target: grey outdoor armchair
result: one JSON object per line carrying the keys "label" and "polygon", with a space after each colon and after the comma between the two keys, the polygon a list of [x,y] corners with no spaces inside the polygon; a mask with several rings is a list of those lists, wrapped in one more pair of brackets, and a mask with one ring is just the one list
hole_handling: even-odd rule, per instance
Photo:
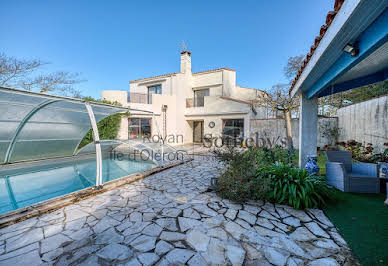
{"label": "grey outdoor armchair", "polygon": [[327,183],[342,191],[347,192],[370,193],[379,193],[380,188],[379,183],[379,179],[377,173],[377,165],[370,163],[352,163],[352,160],[350,152],[344,151],[324,151],[328,161],[326,164],[326,175]]}

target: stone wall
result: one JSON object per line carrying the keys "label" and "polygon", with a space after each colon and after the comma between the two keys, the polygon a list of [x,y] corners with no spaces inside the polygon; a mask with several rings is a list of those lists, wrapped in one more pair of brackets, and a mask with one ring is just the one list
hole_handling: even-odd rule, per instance
{"label": "stone wall", "polygon": [[[283,119],[275,119],[251,119],[250,124],[250,137],[254,139],[259,138],[263,138],[272,145],[277,144],[282,145],[282,139],[286,138],[286,134],[285,123]],[[338,122],[337,118],[318,118],[318,136],[317,138],[318,146],[321,147],[331,142],[334,142],[334,140],[324,134],[326,127],[333,128],[337,126]],[[294,147],[298,149],[299,143],[299,119],[292,119],[292,131]]]}
{"label": "stone wall", "polygon": [[386,95],[381,97],[355,104],[339,109],[337,113],[338,117],[338,122],[340,133],[339,141],[345,141],[353,139],[364,144],[372,143],[376,151],[381,151],[383,148],[383,143],[388,142],[388,95]]}

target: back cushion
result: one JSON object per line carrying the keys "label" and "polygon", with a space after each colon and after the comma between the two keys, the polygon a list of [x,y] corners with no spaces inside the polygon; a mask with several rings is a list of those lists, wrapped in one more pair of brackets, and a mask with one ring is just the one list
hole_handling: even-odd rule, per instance
{"label": "back cushion", "polygon": [[325,151],[326,156],[329,162],[336,162],[343,163],[346,171],[349,172],[353,171],[352,170],[352,162],[351,153],[347,151]]}

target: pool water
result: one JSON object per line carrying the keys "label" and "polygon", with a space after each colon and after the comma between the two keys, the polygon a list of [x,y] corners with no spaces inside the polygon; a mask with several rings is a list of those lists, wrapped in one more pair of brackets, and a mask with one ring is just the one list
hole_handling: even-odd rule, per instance
{"label": "pool water", "polygon": [[[9,171],[4,172],[0,172],[0,214],[31,205],[36,203],[95,185],[96,181],[96,164],[95,160],[84,160],[82,161],[61,163]],[[135,173],[151,169],[156,166],[153,162],[142,161],[124,160],[120,161],[107,158],[102,160],[103,178],[103,183]]]}

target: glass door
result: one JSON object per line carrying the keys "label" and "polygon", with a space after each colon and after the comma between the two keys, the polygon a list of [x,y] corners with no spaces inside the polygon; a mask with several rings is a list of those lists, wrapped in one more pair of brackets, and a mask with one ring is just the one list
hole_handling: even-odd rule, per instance
{"label": "glass door", "polygon": [[193,124],[193,142],[196,143],[201,143],[203,138],[203,121],[194,121]]}

